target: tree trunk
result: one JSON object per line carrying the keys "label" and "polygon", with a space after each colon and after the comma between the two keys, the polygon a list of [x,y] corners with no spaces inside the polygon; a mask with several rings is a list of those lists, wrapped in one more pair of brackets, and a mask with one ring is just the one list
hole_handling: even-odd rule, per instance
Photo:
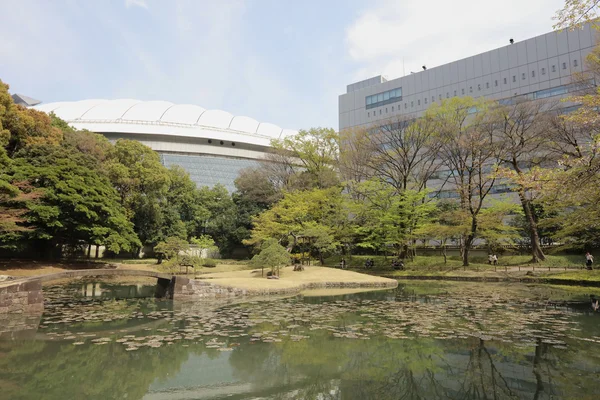
{"label": "tree trunk", "polygon": [[88,244],[87,254],[87,258],[90,259],[91,257],[91,250],[92,244]]}
{"label": "tree trunk", "polygon": [[537,263],[546,259],[546,258],[541,247],[538,230],[537,224],[534,218],[533,212],[530,200],[527,199],[522,191],[519,191],[519,195],[523,210],[529,226],[530,230],[531,251],[532,257],[532,262]]}
{"label": "tree trunk", "polygon": [[444,240],[442,244],[442,254],[444,258],[444,264],[447,264],[447,256],[446,245],[446,241]]}
{"label": "tree trunk", "polygon": [[471,231],[464,239],[464,248],[462,256],[463,256],[463,266],[465,267],[469,266],[469,255],[470,249],[474,240],[478,225],[477,219],[473,215],[472,220]]}
{"label": "tree trunk", "polygon": [[95,258],[98,259],[99,257],[99,245],[96,245],[95,254]]}

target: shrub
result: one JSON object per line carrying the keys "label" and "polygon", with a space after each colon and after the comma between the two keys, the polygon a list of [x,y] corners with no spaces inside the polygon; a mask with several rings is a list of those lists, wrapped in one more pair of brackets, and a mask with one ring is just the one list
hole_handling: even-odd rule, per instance
{"label": "shrub", "polygon": [[213,268],[217,266],[217,262],[213,259],[206,258],[208,259],[202,259],[202,266],[204,267]]}

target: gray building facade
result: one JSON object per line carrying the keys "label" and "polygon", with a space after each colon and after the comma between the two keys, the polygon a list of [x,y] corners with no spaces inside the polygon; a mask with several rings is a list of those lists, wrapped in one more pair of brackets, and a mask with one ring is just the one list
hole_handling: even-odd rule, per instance
{"label": "gray building facade", "polygon": [[526,96],[531,99],[550,98],[567,95],[571,89],[570,85],[574,74],[584,71],[586,57],[597,42],[596,31],[587,24],[583,29],[555,31],[463,59],[391,80],[378,76],[348,85],[346,93],[339,96],[339,131],[350,128],[376,125],[386,120],[407,115],[418,117],[433,103],[457,96],[483,97],[499,101],[505,101],[520,96]]}

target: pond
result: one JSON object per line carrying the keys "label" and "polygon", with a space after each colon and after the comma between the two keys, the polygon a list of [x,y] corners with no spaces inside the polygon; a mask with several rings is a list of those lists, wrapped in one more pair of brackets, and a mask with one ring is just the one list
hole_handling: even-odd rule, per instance
{"label": "pond", "polygon": [[[325,297],[322,291],[288,298],[182,304],[148,298],[154,287],[88,282],[45,288],[46,310],[31,333],[0,342],[0,399],[136,399],[159,400],[190,399],[587,399],[600,399],[600,317],[586,302],[598,288],[570,288],[536,285],[433,282],[402,282],[397,289]],[[564,301],[582,301],[581,306],[565,305]]]}

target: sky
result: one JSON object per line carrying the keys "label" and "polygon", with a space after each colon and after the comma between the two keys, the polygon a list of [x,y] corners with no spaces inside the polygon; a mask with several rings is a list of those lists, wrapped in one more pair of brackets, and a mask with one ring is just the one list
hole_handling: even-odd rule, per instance
{"label": "sky", "polygon": [[311,127],[338,127],[338,95],[345,93],[348,84],[379,75],[392,79],[420,70],[423,64],[429,68],[506,45],[509,39],[522,40],[551,31],[555,12],[564,5],[564,0],[300,0],[24,0],[0,0],[0,79],[11,86],[10,92],[23,94],[46,102],[126,98],[194,104],[210,109],[220,109],[291,129],[307,129]]}

